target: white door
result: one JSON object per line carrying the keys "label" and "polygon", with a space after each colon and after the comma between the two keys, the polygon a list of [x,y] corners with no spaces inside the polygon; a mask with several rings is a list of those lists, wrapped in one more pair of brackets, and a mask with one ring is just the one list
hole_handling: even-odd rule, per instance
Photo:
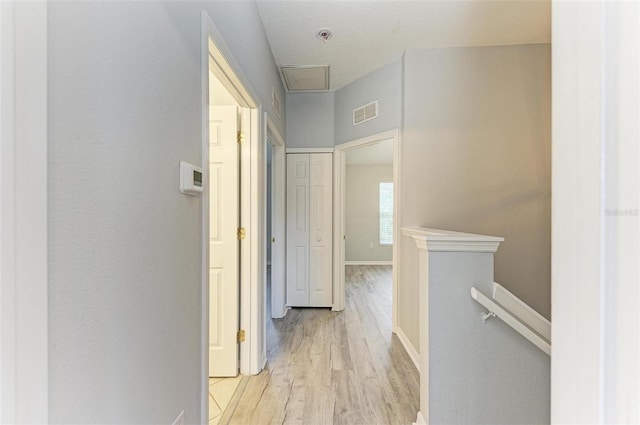
{"label": "white door", "polygon": [[210,180],[210,259],[209,282],[210,298],[209,329],[209,375],[219,377],[238,376],[238,353],[237,332],[239,328],[239,242],[237,233],[239,221],[239,156],[237,139],[238,123],[238,108],[234,106],[210,106],[209,168]]}
{"label": "white door", "polygon": [[309,305],[317,307],[332,307],[332,262],[333,244],[332,234],[333,230],[332,191],[332,180],[333,174],[331,153],[318,153],[309,155],[310,181],[310,249]]}
{"label": "white door", "polygon": [[312,154],[287,154],[287,161],[287,306],[332,307],[333,281],[332,258],[333,254],[332,223],[332,153],[314,153]]}
{"label": "white door", "polygon": [[309,300],[309,175],[309,154],[287,154],[287,260],[286,264],[287,270],[287,306],[309,306]]}

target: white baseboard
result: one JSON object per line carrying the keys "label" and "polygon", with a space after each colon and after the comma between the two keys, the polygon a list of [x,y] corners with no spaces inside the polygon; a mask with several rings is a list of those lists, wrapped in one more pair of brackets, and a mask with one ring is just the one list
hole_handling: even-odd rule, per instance
{"label": "white baseboard", "polygon": [[285,317],[289,309],[290,308],[285,306],[280,314],[280,315],[275,314],[277,315],[272,314],[271,318],[274,319],[281,319]]}
{"label": "white baseboard", "polygon": [[261,355],[261,364],[260,371],[261,371],[265,368],[267,363],[267,359],[266,350],[263,350],[262,354]]}
{"label": "white baseboard", "polygon": [[357,260],[353,261],[345,261],[345,265],[392,265],[392,261],[372,261]]}
{"label": "white baseboard", "polygon": [[394,331],[400,341],[419,372],[420,372],[420,357],[419,353],[411,343],[407,336],[404,333],[400,327],[396,327]]}
{"label": "white baseboard", "polygon": [[330,147],[332,148],[286,148],[286,153],[334,153],[335,148]]}
{"label": "white baseboard", "polygon": [[427,423],[422,414],[420,410],[417,415],[416,423],[415,421],[413,424],[414,425],[427,425]]}

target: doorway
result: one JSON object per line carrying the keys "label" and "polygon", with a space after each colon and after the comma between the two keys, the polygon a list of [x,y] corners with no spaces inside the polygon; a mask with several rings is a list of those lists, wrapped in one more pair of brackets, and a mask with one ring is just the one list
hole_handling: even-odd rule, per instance
{"label": "doorway", "polygon": [[[375,151],[385,151],[385,155],[391,154],[392,158],[391,164],[392,168],[391,181],[377,182],[378,183],[390,183],[393,191],[392,205],[391,236],[392,294],[392,329],[396,333],[397,325],[397,303],[398,271],[397,262],[399,246],[396,242],[399,235],[400,224],[394,218],[398,216],[398,206],[400,202],[399,162],[400,154],[400,142],[398,129],[389,131],[337,145],[334,152],[334,299],[333,311],[340,311],[344,309],[345,303],[345,283],[347,246],[346,242],[347,234],[346,228],[347,220],[346,212],[347,202],[347,165],[349,161],[349,155],[353,158],[357,150],[369,147]],[[377,244],[379,249],[389,241],[387,233],[382,240],[378,232],[377,240],[371,237],[363,241],[367,244],[361,251],[373,250]],[[384,260],[368,260],[376,263]],[[386,145],[386,150],[380,148]],[[382,225],[379,220],[378,226]]]}
{"label": "doorway", "polygon": [[349,150],[346,154],[345,175],[345,266],[392,266],[393,225],[393,139],[387,139],[374,144]]}
{"label": "doorway", "polygon": [[242,165],[240,161],[242,146],[237,140],[242,131],[242,115],[246,113],[214,74],[210,64],[209,75],[209,130],[208,139],[209,153],[208,157],[209,231],[209,271],[208,275],[209,291],[209,335],[208,344],[209,360],[208,373],[210,378],[233,377],[238,376],[238,338],[236,334],[239,330],[240,312],[240,251],[241,241],[238,229],[242,228],[240,217],[242,206],[240,199],[240,189]]}
{"label": "doorway", "polygon": [[[202,119],[203,131],[202,154],[205,185],[202,201],[202,258],[201,407],[201,423],[208,423],[210,402],[209,385],[210,368],[214,375],[229,376],[245,375],[259,372],[258,357],[262,331],[253,313],[257,310],[261,293],[258,274],[261,262],[257,254],[261,228],[258,214],[260,190],[259,185],[260,159],[263,150],[260,144],[259,107],[255,101],[257,97],[246,80],[237,71],[236,62],[207,14],[202,12]],[[227,127],[228,123],[236,124],[238,128]]]}
{"label": "doorway", "polygon": [[[264,204],[265,212],[265,228],[267,232],[264,239],[266,243],[266,264],[270,266],[271,280],[270,293],[265,295],[265,303],[270,302],[271,318],[276,319],[284,317],[287,311],[286,304],[285,269],[285,213],[286,209],[285,198],[285,166],[286,158],[284,140],[265,112],[265,144],[266,152],[265,165],[264,192],[266,196]],[[262,348],[266,349],[266,340]]]}

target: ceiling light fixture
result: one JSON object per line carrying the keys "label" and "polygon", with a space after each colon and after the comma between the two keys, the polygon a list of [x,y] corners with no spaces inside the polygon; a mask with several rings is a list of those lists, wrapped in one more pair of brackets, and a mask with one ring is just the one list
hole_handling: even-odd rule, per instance
{"label": "ceiling light fixture", "polygon": [[318,30],[318,31],[316,35],[319,39],[326,43],[332,36],[333,35],[331,30],[326,28],[325,28]]}

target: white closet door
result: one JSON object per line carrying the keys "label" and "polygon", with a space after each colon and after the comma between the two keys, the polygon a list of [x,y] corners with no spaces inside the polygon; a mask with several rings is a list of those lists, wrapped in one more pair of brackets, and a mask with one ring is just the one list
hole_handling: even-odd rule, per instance
{"label": "white closet door", "polygon": [[332,307],[332,259],[333,255],[332,242],[333,223],[332,216],[332,154],[328,153],[310,154],[309,164],[310,170],[310,250],[309,305],[317,307]]}
{"label": "white closet door", "polygon": [[309,306],[309,154],[287,154],[287,283],[287,306]]}

